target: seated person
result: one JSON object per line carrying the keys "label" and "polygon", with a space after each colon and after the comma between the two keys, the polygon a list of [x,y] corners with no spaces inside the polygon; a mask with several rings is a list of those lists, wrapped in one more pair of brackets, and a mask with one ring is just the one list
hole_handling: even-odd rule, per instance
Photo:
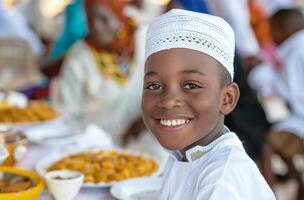
{"label": "seated person", "polygon": [[274,124],[272,128],[274,130],[268,135],[268,140],[272,148],[285,160],[289,167],[290,172],[294,174],[297,178],[299,183],[299,195],[304,197],[304,184],[300,173],[294,167],[292,163],[292,158],[297,154],[304,154],[304,145],[303,141],[304,135],[304,130],[303,126],[304,122],[304,96],[302,91],[304,83],[304,53],[300,47],[304,45],[304,18],[300,10],[294,9],[283,9],[278,11],[272,16],[270,21],[272,33],[274,40],[278,46],[278,53],[282,61],[282,67],[279,69],[267,63],[261,65],[254,69],[249,78],[249,81],[252,87],[259,91],[264,96],[276,96],[284,100],[289,107],[289,116],[281,121]]}
{"label": "seated person", "polygon": [[118,134],[125,130],[133,122],[141,118],[140,112],[141,80],[139,78],[142,72],[138,63],[135,63],[135,59],[134,46],[135,48],[134,33],[135,29],[133,21],[126,17],[122,11],[127,1],[86,0],[84,5],[88,21],[88,35],[82,40],[74,44],[68,53],[64,62],[62,70],[58,80],[53,83],[53,97],[56,103],[62,105],[85,125],[89,123],[95,123],[99,125],[108,132],[112,133],[117,140]]}

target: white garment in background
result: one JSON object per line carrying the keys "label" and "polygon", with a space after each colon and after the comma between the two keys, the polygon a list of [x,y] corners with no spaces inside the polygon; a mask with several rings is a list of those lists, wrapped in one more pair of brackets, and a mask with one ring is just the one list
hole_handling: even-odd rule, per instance
{"label": "white garment in background", "polygon": [[304,29],[294,34],[290,37],[278,47],[278,52],[283,64],[282,70],[278,71],[273,67],[266,63],[258,67],[251,72],[248,79],[250,86],[259,91],[262,91],[262,96],[264,92],[267,91],[266,95],[275,95],[281,98],[286,102],[287,102],[291,109],[288,117],[279,123],[275,124],[274,129],[277,130],[288,131],[292,132],[296,134],[304,139],[304,94],[302,91],[304,87],[304,52],[301,48],[304,44]]}
{"label": "white garment in background", "polygon": [[95,59],[89,46],[82,40],[81,40],[72,47],[67,56],[59,79],[59,88],[55,102],[66,108],[71,114],[78,116],[85,125],[89,123],[95,123],[100,126],[106,131],[114,135],[114,141],[119,133],[123,132],[135,120],[140,117],[140,104],[142,88],[143,67],[133,66],[133,73],[126,84],[121,85],[106,77],[101,74],[96,66]]}
{"label": "white garment in background", "polygon": [[13,8],[8,10],[8,9],[4,7],[2,0],[0,2],[0,37],[19,37],[24,39],[28,42],[31,47],[33,52],[37,55],[41,55],[43,52],[44,48],[42,43],[39,38],[29,26],[25,18],[18,10]]}
{"label": "white garment in background", "polygon": [[232,132],[228,132],[206,146],[201,147],[200,150],[206,154],[193,161],[184,162],[180,161],[180,156],[178,156],[178,152],[172,152],[172,154],[169,158],[164,174],[164,181],[159,199],[162,200],[175,200],[179,199],[196,200],[274,200],[275,196],[259,171],[255,164],[246,153],[239,138]]}
{"label": "white garment in background", "polygon": [[228,22],[232,27],[235,32],[236,47],[241,56],[244,57],[254,56],[259,54],[260,50],[259,45],[257,41],[254,33],[250,23],[250,16],[248,6],[248,0],[234,0],[233,2],[230,0],[205,0],[207,1],[211,11],[211,14],[219,16],[223,18],[228,21]]}

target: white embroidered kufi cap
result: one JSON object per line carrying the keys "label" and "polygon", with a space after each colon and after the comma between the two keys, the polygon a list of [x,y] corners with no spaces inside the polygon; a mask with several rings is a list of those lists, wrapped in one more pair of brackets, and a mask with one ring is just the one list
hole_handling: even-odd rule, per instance
{"label": "white embroidered kufi cap", "polygon": [[179,9],[174,9],[157,18],[149,27],[147,35],[146,51],[145,58],[146,59],[152,54],[162,50],[166,50],[174,48],[185,48],[200,51],[212,57],[222,64],[228,71],[233,79],[234,69],[233,65],[235,46],[234,32],[229,24],[224,20],[222,18],[211,15]]}

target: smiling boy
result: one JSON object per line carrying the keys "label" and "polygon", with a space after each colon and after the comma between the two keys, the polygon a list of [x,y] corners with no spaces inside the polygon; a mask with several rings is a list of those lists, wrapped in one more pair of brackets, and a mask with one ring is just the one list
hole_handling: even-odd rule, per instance
{"label": "smiling boy", "polygon": [[143,117],[146,125],[164,148],[168,149],[171,154],[164,172],[164,182],[159,199],[181,200],[186,199],[200,199],[204,200],[215,199],[221,200],[238,199],[242,200],[275,199],[274,195],[254,163],[247,155],[238,137],[224,126],[224,116],[233,110],[239,98],[239,90],[237,84],[233,82],[234,34],[232,28],[223,19],[213,16],[179,9],[175,9],[168,12],[157,19],[150,25],[147,36],[144,87],[142,102]]}

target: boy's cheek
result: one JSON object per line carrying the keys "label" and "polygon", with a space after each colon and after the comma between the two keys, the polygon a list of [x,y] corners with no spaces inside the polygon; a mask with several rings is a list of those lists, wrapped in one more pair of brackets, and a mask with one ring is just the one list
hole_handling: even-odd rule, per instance
{"label": "boy's cheek", "polygon": [[152,97],[148,95],[143,95],[142,97],[142,101],[141,105],[143,113],[144,114],[149,114],[150,110],[152,110],[154,106],[155,107],[156,106],[156,102],[155,98]]}

